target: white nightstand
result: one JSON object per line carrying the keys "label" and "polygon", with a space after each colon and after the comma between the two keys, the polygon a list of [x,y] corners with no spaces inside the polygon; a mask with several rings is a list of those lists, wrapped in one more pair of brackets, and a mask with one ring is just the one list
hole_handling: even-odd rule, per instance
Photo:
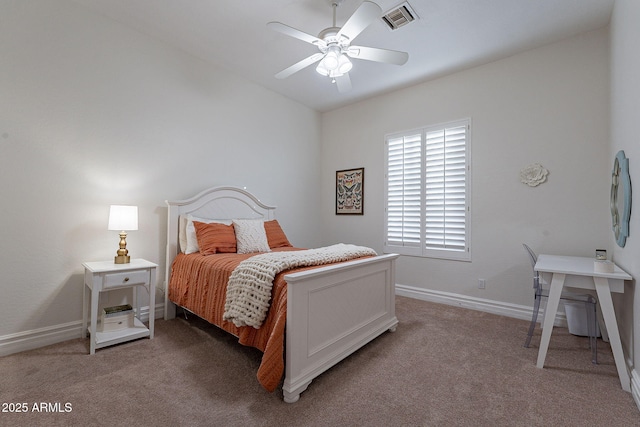
{"label": "white nightstand", "polygon": [[[127,264],[116,264],[112,261],[86,262],[82,264],[85,269],[83,293],[83,338],[87,335],[88,308],[90,307],[90,354],[95,354],[96,349],[144,337],[154,338],[155,291],[156,273],[157,264],[141,259],[133,259]],[[102,332],[97,332],[98,306],[100,292],[133,287],[133,304],[135,312],[134,326],[116,331]],[[149,314],[148,329],[140,319],[140,309],[137,291],[140,286],[144,287],[149,293]],[[90,302],[88,293],[90,293]]]}

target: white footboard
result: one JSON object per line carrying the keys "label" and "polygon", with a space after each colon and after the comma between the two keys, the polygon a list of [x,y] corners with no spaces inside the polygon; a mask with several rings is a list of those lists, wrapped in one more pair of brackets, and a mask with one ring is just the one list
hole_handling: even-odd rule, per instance
{"label": "white footboard", "polygon": [[395,261],[398,255],[390,254],[287,275],[287,313],[285,378],[283,388],[284,400],[289,403],[296,402],[313,379],[387,330],[394,331],[398,321],[395,315]]}

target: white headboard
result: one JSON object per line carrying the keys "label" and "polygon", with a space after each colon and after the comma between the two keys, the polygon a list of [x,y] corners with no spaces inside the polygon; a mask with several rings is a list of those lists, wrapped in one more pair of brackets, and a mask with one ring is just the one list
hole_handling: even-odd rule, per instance
{"label": "white headboard", "polygon": [[266,221],[275,219],[275,206],[270,206],[263,203],[254,195],[244,189],[228,186],[223,187],[214,187],[203,191],[188,199],[176,201],[166,201],[168,210],[166,261],[165,282],[165,316],[169,308],[175,310],[175,307],[168,308],[169,303],[167,297],[168,282],[170,279],[171,267],[174,259],[177,255],[179,250],[179,219],[181,215],[191,214],[199,218],[220,219],[262,219]]}

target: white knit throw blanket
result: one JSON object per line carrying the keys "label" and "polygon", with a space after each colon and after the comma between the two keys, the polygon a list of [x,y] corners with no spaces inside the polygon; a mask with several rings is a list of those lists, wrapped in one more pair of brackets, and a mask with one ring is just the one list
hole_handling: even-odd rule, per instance
{"label": "white knit throw blanket", "polygon": [[273,252],[257,255],[242,261],[233,271],[228,281],[223,319],[232,321],[236,326],[251,326],[258,329],[266,317],[270,304],[273,281],[276,275],[282,271],[298,267],[313,266],[346,261],[365,256],[373,256],[377,255],[373,249],[365,247],[346,244],[338,244],[326,247],[301,251],[279,252]]}

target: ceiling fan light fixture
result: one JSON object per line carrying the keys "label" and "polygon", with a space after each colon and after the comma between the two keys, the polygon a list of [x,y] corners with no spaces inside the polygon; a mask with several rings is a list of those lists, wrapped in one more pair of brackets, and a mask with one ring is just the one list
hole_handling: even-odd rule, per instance
{"label": "ceiling fan light fixture", "polygon": [[[333,68],[328,67],[326,61],[327,57],[320,61],[316,69],[319,74],[333,78],[341,76],[349,72],[352,68],[353,64],[345,54],[340,54],[337,60],[337,66]],[[332,65],[331,61],[329,65]]]}
{"label": "ceiling fan light fixture", "polygon": [[329,70],[325,67],[324,62],[324,60],[321,60],[316,68],[316,71],[320,74],[324,76],[328,76],[329,74]]}
{"label": "ceiling fan light fixture", "polygon": [[340,74],[344,74],[348,72],[352,69],[353,64],[345,54],[342,54],[339,59],[339,61],[338,70]]}
{"label": "ceiling fan light fixture", "polygon": [[329,70],[334,70],[338,68],[339,64],[339,59],[341,55],[340,48],[337,46],[329,46],[327,53],[322,61],[325,67]]}

